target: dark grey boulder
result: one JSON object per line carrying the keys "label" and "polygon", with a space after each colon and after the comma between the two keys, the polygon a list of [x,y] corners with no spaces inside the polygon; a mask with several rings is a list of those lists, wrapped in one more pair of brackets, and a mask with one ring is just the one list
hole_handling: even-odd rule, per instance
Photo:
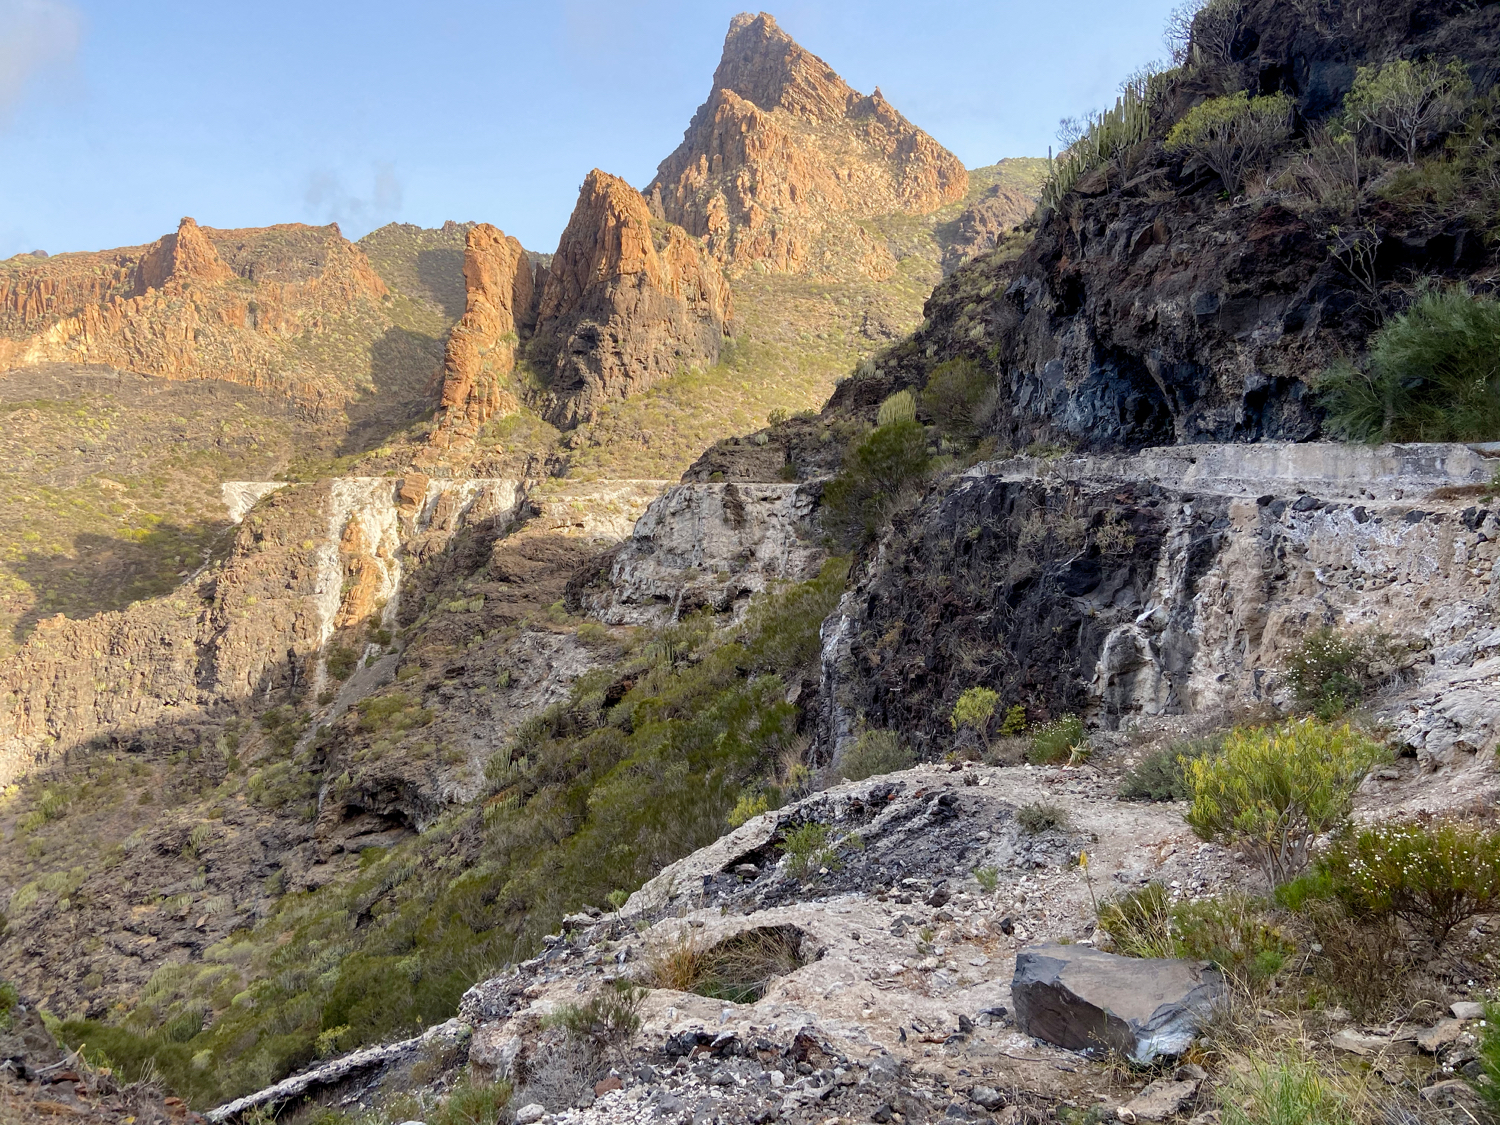
{"label": "dark grey boulder", "polygon": [[1095,1054],[1114,1049],[1144,1065],[1160,1055],[1178,1055],[1194,1040],[1214,1002],[1225,994],[1222,976],[1206,963],[1179,959],[1140,959],[1107,954],[1087,946],[1047,944],[1030,947],[1018,953],[1012,991],[1017,1030],[1068,1049]]}

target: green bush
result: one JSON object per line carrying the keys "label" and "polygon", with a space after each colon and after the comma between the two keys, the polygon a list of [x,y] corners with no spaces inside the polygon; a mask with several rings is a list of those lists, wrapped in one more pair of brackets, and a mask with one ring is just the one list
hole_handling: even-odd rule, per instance
{"label": "green bush", "polygon": [[915,420],[916,402],[911,390],[901,390],[888,397],[879,407],[877,413],[877,427],[886,427],[898,422]]}
{"label": "green bush", "polygon": [[640,1007],[648,992],[620,980],[615,985],[599,988],[583,1004],[564,1004],[545,1020],[550,1025],[563,1027],[571,1040],[587,1045],[594,1053],[619,1052],[641,1027]]}
{"label": "green bush", "polygon": [[1318,395],[1327,412],[1330,431],[1353,441],[1486,441],[1500,439],[1500,301],[1473,295],[1462,286],[1447,289],[1427,288],[1410,309],[1392,319],[1372,337],[1367,371],[1345,362],[1325,372],[1318,384]]}
{"label": "green bush", "polygon": [[1020,735],[1025,731],[1027,723],[1027,713],[1025,707],[1019,703],[1008,707],[998,733],[1003,738],[1012,738]]}
{"label": "green bush", "polygon": [[1143,758],[1123,776],[1119,790],[1121,799],[1143,801],[1174,801],[1189,799],[1189,790],[1186,773],[1188,763],[1207,754],[1215,752],[1222,746],[1223,737],[1211,737],[1174,743],[1167,748],[1155,751]]}
{"label": "green bush", "polygon": [[1376,643],[1369,637],[1343,634],[1325,625],[1308,635],[1290,654],[1287,667],[1287,679],[1299,702],[1313,709],[1321,719],[1333,720],[1364,699],[1376,682],[1373,665]]}
{"label": "green bush", "polygon": [[1067,829],[1070,824],[1068,814],[1060,805],[1038,802],[1024,805],[1017,809],[1015,816],[1018,825],[1024,832],[1034,835],[1054,829]]}
{"label": "green bush", "polygon": [[328,674],[340,681],[347,680],[358,666],[360,655],[356,650],[345,646],[334,646],[329,651],[326,658],[326,667]]}
{"label": "green bush", "polygon": [[925,479],[930,467],[925,433],[922,426],[912,418],[903,418],[873,429],[846,453],[842,472],[825,486],[823,501],[825,527],[840,541],[855,544],[872,537],[893,511],[900,506]]}
{"label": "green bush", "polygon": [[952,728],[956,731],[965,726],[978,732],[987,749],[989,745],[989,727],[999,702],[998,693],[988,688],[974,686],[965,690],[956,701],[950,720]]}
{"label": "green bush", "polygon": [[922,392],[921,401],[924,410],[944,433],[963,441],[969,441],[976,437],[987,421],[994,408],[996,380],[973,360],[960,358],[946,361],[933,369]]}
{"label": "green bush", "polygon": [[1219,1091],[1220,1118],[1224,1125],[1346,1125],[1355,1120],[1353,1100],[1322,1063],[1298,1044],[1278,1053],[1248,1055],[1243,1066],[1233,1069]]}
{"label": "green bush", "polygon": [[843,777],[851,781],[859,781],[874,776],[909,769],[914,763],[914,757],[895,731],[874,730],[862,733],[855,745],[845,752],[838,766]]}
{"label": "green bush", "polygon": [[417,700],[399,690],[386,695],[369,697],[360,701],[357,707],[360,715],[359,730],[366,732],[376,732],[391,730],[402,733],[431,723],[435,716],[433,710],[420,707]]}
{"label": "green bush", "polygon": [[1298,875],[1308,865],[1311,842],[1342,824],[1351,812],[1353,792],[1374,764],[1384,758],[1383,750],[1346,726],[1337,727],[1306,719],[1279,727],[1254,730],[1238,728],[1228,734],[1219,752],[1190,762],[1187,775],[1192,800],[1185,819],[1201,839],[1242,847],[1256,857],[1273,888]]}
{"label": "green bush", "polygon": [[1472,92],[1472,84],[1463,66],[1455,61],[1442,68],[1437,63],[1397,60],[1378,67],[1360,67],[1345,101],[1346,115],[1356,127],[1387,139],[1404,157],[1408,165],[1414,164],[1419,151],[1428,140],[1450,128],[1459,118]]}
{"label": "green bush", "polygon": [[823,868],[835,869],[838,865],[837,851],[829,843],[830,830],[826,826],[816,822],[807,822],[786,833],[782,844],[783,852],[787,859],[787,873],[796,879],[806,880]]}
{"label": "green bush", "polygon": [[1283,968],[1296,947],[1275,922],[1266,901],[1238,893],[1172,904],[1165,887],[1157,881],[1098,905],[1098,925],[1109,934],[1115,952],[1134,957],[1182,957],[1210,961],[1222,970],[1228,980],[1250,991],[1262,988]]}
{"label": "green bush", "polygon": [[511,1100],[512,1088],[509,1082],[486,1083],[471,1077],[466,1077],[452,1089],[439,1107],[426,1115],[427,1125],[494,1125],[499,1120],[500,1112]]}
{"label": "green bush", "polygon": [[1250,99],[1244,90],[1231,95],[1210,99],[1192,108],[1171,130],[1166,141],[1166,148],[1196,157],[1217,174],[1232,195],[1243,188],[1245,172],[1263,165],[1290,137],[1294,102],[1284,93]]}
{"label": "green bush", "polygon": [[1477,1081],[1472,1084],[1493,1113],[1500,1114],[1500,1004],[1490,1002],[1485,1005],[1485,1016],[1480,1028],[1479,1059],[1485,1081]]}
{"label": "green bush", "polygon": [[5,1031],[10,1029],[14,1022],[14,1014],[20,1003],[18,990],[11,982],[0,980],[0,1031]]}
{"label": "green bush", "polygon": [[1500,901],[1500,831],[1470,820],[1430,819],[1392,822],[1340,833],[1318,861],[1319,871],[1329,879],[1334,893],[1356,917],[1392,915],[1426,932],[1436,947],[1441,945],[1455,927],[1478,915],[1492,913]]}
{"label": "green bush", "polygon": [[1085,733],[1084,723],[1076,716],[1068,714],[1047,724],[1033,734],[1025,759],[1032,764],[1055,764],[1069,762],[1080,755]]}

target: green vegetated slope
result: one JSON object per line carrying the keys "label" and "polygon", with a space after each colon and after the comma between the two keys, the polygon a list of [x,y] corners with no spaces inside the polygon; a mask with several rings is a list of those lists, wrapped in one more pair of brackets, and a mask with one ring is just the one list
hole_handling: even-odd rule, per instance
{"label": "green vegetated slope", "polygon": [[[171,1087],[200,1106],[262,1086],[319,1056],[412,1031],[450,1016],[467,986],[531,950],[566,912],[637,886],[668,862],[717,838],[746,787],[778,797],[805,783],[806,716],[786,700],[788,682],[815,675],[820,625],[842,591],[845,567],[836,561],[816,579],[757,599],[743,626],[718,629],[704,619],[631,638],[612,664],[580,679],[568,697],[528,723],[490,763],[482,797],[450,812],[412,841],[367,853],[353,882],[275,900],[268,917],[209,949],[201,961],[163,965],[135,1004],[110,1014],[108,1022],[70,1019],[60,1029],[68,1042],[85,1042],[133,1075],[151,1059]],[[49,813],[27,792],[28,846],[46,848],[74,814],[60,807]],[[404,710],[377,705],[402,693],[399,681],[371,703],[377,724]],[[37,883],[29,898],[67,894],[68,874]],[[129,782],[129,766],[123,775],[74,800],[106,801],[113,786]]]}
{"label": "green vegetated slope", "polygon": [[967,198],[926,216],[890,215],[864,222],[867,231],[889,248],[898,265],[890,277],[878,280],[849,273],[835,280],[789,276],[753,270],[732,283],[739,328],[721,362],[706,370],[688,371],[659,384],[641,396],[608,406],[599,420],[563,437],[569,475],[586,478],[610,476],[675,479],[708,447],[721,439],[759,429],[773,411],[819,410],[839,379],[846,377],[866,358],[912,331],[922,319],[923,304],[943,275],[941,262],[963,210],[996,184],[1035,198],[1046,173],[1046,160],[1015,157],[972,171]]}
{"label": "green vegetated slope", "polygon": [[309,446],[328,441],[328,436],[286,407],[250,389],[222,383],[178,383],[127,374],[101,374],[95,369],[49,366],[0,376],[0,577],[0,657],[15,650],[41,617],[59,613],[76,618],[170,591],[220,547],[229,524],[218,486],[227,479],[269,479]]}
{"label": "green vegetated slope", "polygon": [[384,305],[390,326],[334,322],[289,344],[314,367],[348,369],[365,390],[338,415],[313,415],[251,388],[212,380],[175,381],[58,363],[0,374],[0,575],[0,658],[16,649],[41,617],[59,613],[75,619],[168,592],[206,560],[229,526],[219,487],[225,480],[267,480],[367,448],[403,430],[425,407],[424,395],[441,361],[446,334],[463,307],[462,255],[465,227],[454,224],[437,230],[391,226],[371,233],[360,244],[393,292]]}

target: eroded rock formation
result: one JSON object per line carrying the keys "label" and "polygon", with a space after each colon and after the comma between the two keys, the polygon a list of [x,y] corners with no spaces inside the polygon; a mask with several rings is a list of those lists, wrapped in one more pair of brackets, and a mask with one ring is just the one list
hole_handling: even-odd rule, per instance
{"label": "eroded rock formation", "polygon": [[280,392],[306,407],[339,407],[370,381],[369,362],[361,363],[357,347],[327,358],[309,341],[336,328],[369,344],[390,326],[380,303],[388,290],[361,251],[342,237],[336,225],[314,228],[297,224],[242,230],[213,230],[184,217],[177,231],[146,247],[36,258],[14,258],[0,264],[0,371],[41,362],[104,364],[123,370],[181,379],[219,378]]}
{"label": "eroded rock formation", "polygon": [[518,240],[483,222],[468,231],[464,259],[467,309],[447,340],[440,405],[440,431],[471,432],[493,416],[515,410],[519,404],[511,385],[521,333],[530,329],[535,321],[536,297],[532,265]]}
{"label": "eroded rock formation", "polygon": [[843,741],[849,713],[904,732],[919,747],[946,745],[953,735],[945,717],[959,693],[978,682],[1039,722],[1073,711],[1113,727],[1143,716],[1223,712],[1242,705],[1295,704],[1284,674],[1289,654],[1314,630],[1379,631],[1397,642],[1408,687],[1387,697],[1382,714],[1430,767],[1466,765],[1493,752],[1500,737],[1494,718],[1500,685],[1500,638],[1491,590],[1500,526],[1484,491],[1494,463],[1457,444],[1364,448],[1328,444],[1175,447],[1134,456],[1081,458],[1049,463],[1028,458],[982,464],[957,478],[890,539],[825,631],[832,741]]}
{"label": "eroded rock formation", "polygon": [[887,275],[895,265],[888,250],[848,219],[900,212],[922,215],[963,198],[969,177],[961,162],[894,109],[877,89],[868,97],[851,89],[825,62],[796,44],[767,13],[734,17],[708,100],[696,112],[681,144],[660,166],[647,194],[659,214],[705,240],[712,256],[739,271],[757,262],[779,271],[829,273],[850,269],[875,278]]}
{"label": "eroded rock formation", "polygon": [[691,365],[716,363],[732,310],[732,300],[721,270],[681,228],[652,218],[642,195],[624,181],[596,169],[589,174],[551,265],[540,298],[536,336],[528,351],[548,382],[541,406],[550,421],[565,428],[593,418],[604,403],[643,391],[654,382]]}

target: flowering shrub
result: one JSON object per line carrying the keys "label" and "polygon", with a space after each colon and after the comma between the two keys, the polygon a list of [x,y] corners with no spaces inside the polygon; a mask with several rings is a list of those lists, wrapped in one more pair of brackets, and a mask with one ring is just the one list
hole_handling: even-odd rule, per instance
{"label": "flowering shrub", "polygon": [[1356,916],[1394,916],[1427,932],[1436,946],[1442,944],[1455,927],[1477,915],[1492,912],[1500,901],[1500,831],[1472,821],[1430,817],[1416,820],[1393,822],[1341,834],[1318,863],[1329,876],[1338,899]]}
{"label": "flowering shrub", "polygon": [[1342,824],[1349,817],[1354,790],[1384,751],[1346,725],[1338,727],[1306,719],[1276,728],[1234,730],[1227,736],[1220,752],[1186,763],[1191,804],[1185,819],[1201,839],[1243,847],[1255,855],[1273,888],[1289,880],[1308,865],[1311,842]]}

